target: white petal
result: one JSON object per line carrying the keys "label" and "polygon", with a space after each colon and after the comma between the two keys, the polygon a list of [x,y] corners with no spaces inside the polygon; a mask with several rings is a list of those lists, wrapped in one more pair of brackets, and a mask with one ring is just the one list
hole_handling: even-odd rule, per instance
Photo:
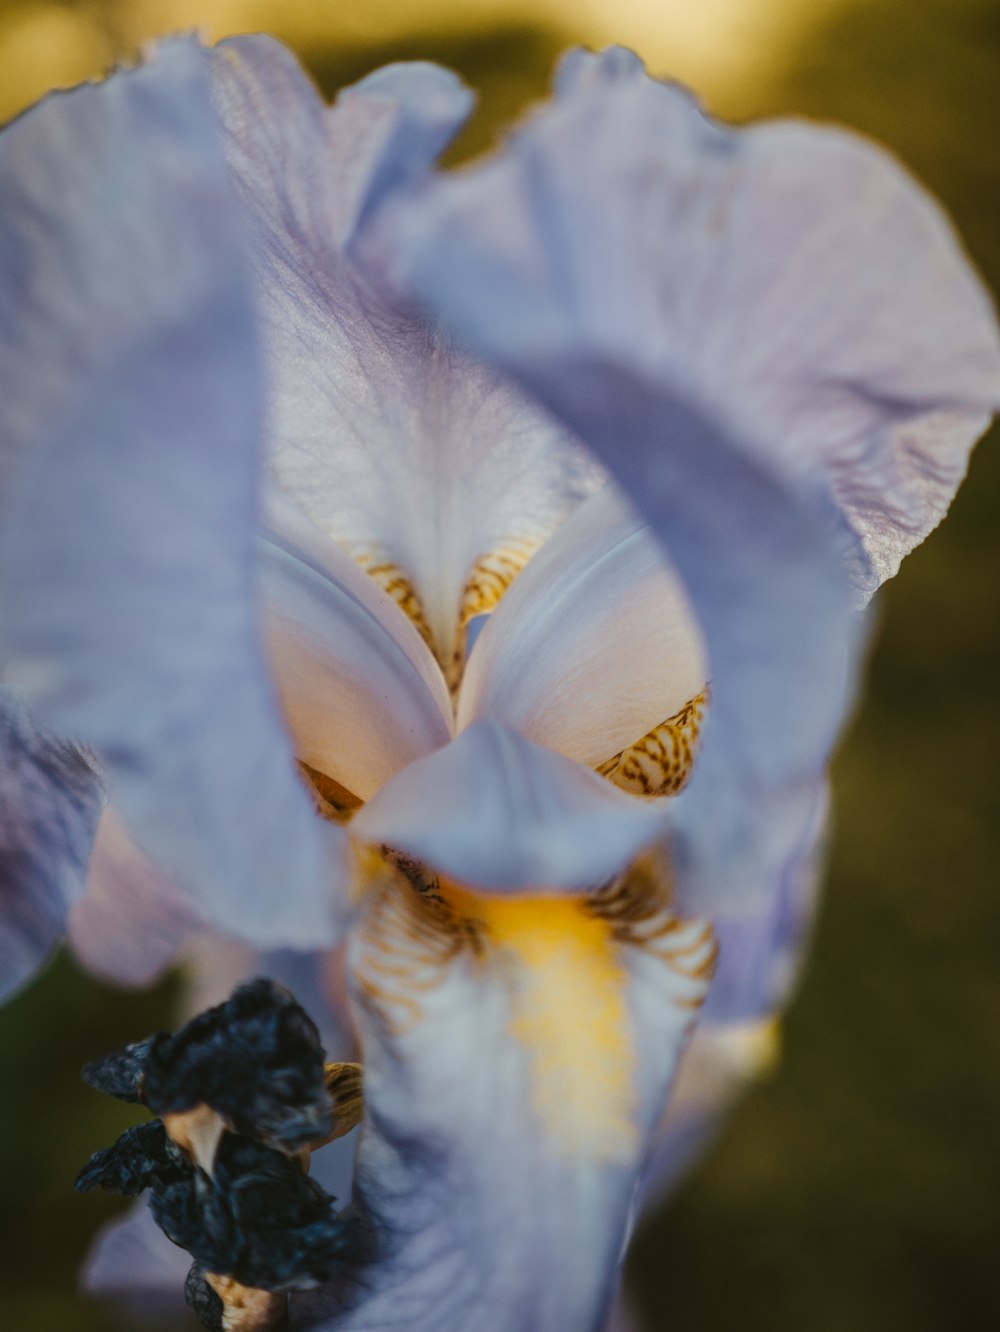
{"label": "white petal", "polygon": [[680,580],[650,532],[609,486],[578,509],[527,566],[488,621],[469,660],[459,697],[458,722],[460,728],[478,717],[492,717],[535,741],[592,768],[640,739],[702,691],[708,676],[700,636]]}
{"label": "white petal", "polygon": [[355,552],[395,565],[415,588],[442,659],[453,651],[462,590],[477,558],[511,541],[536,542],[548,534],[598,478],[598,471],[568,435],[495,374],[453,351],[413,310],[395,308],[373,288],[374,275],[358,268],[342,247],[360,213],[399,175],[405,155],[413,172],[425,167],[468,112],[468,96],[451,74],[427,65],[393,66],[343,92],[333,109],[325,108],[289,53],[264,38],[225,42],[216,63],[216,101],[229,134],[228,153],[243,196],[258,221],[256,271],[267,342],[271,392],[268,452],[275,481],[323,531]]}
{"label": "white petal", "polygon": [[452,704],[441,672],[410,620],[359,566],[305,520],[272,503],[260,545],[260,573],[269,661],[299,758],[334,779],[364,801],[402,767],[446,743],[451,736]]}
{"label": "white petal", "polygon": [[369,917],[350,943],[351,969],[365,1060],[366,1108],[355,1181],[355,1199],[378,1239],[377,1262],[337,1293],[294,1301],[297,1328],[325,1307],[328,1330],[398,1332],[599,1332],[609,1311],[644,1146],[702,992],[712,939],[697,921],[666,928],[661,948],[619,942],[578,900],[491,899],[501,914],[478,919],[474,902],[461,929],[455,921],[436,938],[433,910],[418,920],[390,886],[371,906]]}
{"label": "white petal", "polygon": [[515,892],[530,889],[582,889],[598,885],[619,873],[662,829],[662,805],[627,795],[583,767],[526,740],[494,721],[481,720],[462,732],[451,744],[400,772],[353,818],[351,832],[372,844],[387,845],[460,882],[488,890]]}

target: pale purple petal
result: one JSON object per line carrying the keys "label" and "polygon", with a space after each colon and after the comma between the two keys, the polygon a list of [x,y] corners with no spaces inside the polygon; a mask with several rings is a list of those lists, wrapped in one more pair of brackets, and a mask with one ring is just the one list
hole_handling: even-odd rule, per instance
{"label": "pale purple petal", "polygon": [[239,208],[231,188],[209,95],[206,55],[193,39],[166,43],[148,65],[40,103],[3,132],[0,167],[5,206],[0,237],[0,401],[7,458],[0,529],[4,653],[11,681],[59,731],[91,744],[108,771],[116,803],[143,850],[171,871],[213,922],[256,940],[308,944],[334,937],[332,832],[324,834],[301,787],[262,661],[253,596],[253,534],[262,414],[259,359]]}
{"label": "pale purple petal", "polygon": [[470,96],[453,75],[426,64],[390,66],[342,93],[334,107],[326,108],[290,54],[267,38],[241,38],[220,45],[213,66],[215,100],[227,132],[227,151],[238,188],[256,224],[254,265],[266,340],[270,394],[267,450],[271,474],[282,489],[318,527],[356,554],[397,566],[416,589],[439,655],[447,659],[454,649],[462,590],[476,560],[504,544],[542,540],[599,479],[599,472],[572,439],[493,372],[456,353],[411,309],[400,309],[376,292],[368,274],[344,252],[356,223],[400,177],[423,172],[467,114]]}
{"label": "pale purple petal", "polygon": [[[788,120],[735,129],[711,121],[683,89],[650,81],[632,54],[614,49],[601,56],[572,52],[561,71],[558,102],[515,143],[521,203],[493,196],[488,228],[500,268],[514,262],[520,281],[540,288],[535,324],[523,334],[501,313],[492,346],[518,341],[517,356],[552,354],[554,342],[601,349],[711,407],[735,436],[781,470],[820,472],[859,543],[852,568],[862,591],[870,592],[939,521],[964,473],[969,450],[1000,401],[1000,340],[989,300],[940,209],[885,152],[843,131]],[[494,297],[513,306],[524,296],[515,288]],[[525,227],[540,227],[545,234],[526,243]],[[456,267],[451,281],[461,290],[465,279]]]}
{"label": "pale purple petal", "polygon": [[816,905],[827,825],[828,795],[825,782],[819,782],[810,799],[795,802],[795,808],[781,814],[790,826],[797,819],[798,831],[776,878],[776,890],[762,910],[744,915],[715,917],[714,923],[719,944],[719,960],[703,1013],[703,1022],[741,1022],[771,1016],[785,1005],[792,991],[807,946]]}
{"label": "pale purple petal", "polygon": [[821,783],[803,809],[798,838],[776,877],[777,885],[771,901],[761,911],[742,917],[719,918],[713,922],[719,947],[716,969],[699,1022],[682,1057],[676,1083],[655,1134],[643,1182],[642,1209],[645,1213],[658,1206],[709,1148],[731,1107],[755,1080],[770,1071],[780,1054],[779,1015],[791,998],[808,947],[822,873],[822,853],[827,827],[828,803],[825,784]]}
{"label": "pale purple petal", "polygon": [[92,1294],[120,1300],[128,1306],[131,1316],[150,1320],[170,1316],[182,1316],[185,1311],[184,1282],[191,1264],[190,1255],[167,1239],[153,1219],[145,1199],[141,1199],[121,1218],[111,1222],[99,1232],[80,1275],[84,1289]]}
{"label": "pale purple petal", "polygon": [[530,561],[487,622],[471,654],[459,694],[457,717],[459,728],[477,717],[490,716],[530,739],[593,768],[630,746],[676,713],[706,687],[707,671],[700,635],[683,588],[658,543],[611,486],[606,487],[579,507]]}
{"label": "pale purple petal", "polygon": [[105,979],[135,986],[150,985],[178,960],[195,938],[209,931],[208,922],[169,874],[144,855],[130,837],[113,805],[104,810],[97,831],[83,894],[70,911],[67,923],[69,941],[79,961],[89,970]]}
{"label": "pale purple petal", "polygon": [[[476,351],[513,374],[588,443],[615,474],[663,542],[687,587],[707,643],[713,697],[701,757],[690,785],[670,806],[681,900],[700,909],[742,909],[769,896],[797,824],[782,811],[806,803],[827,759],[847,702],[855,645],[843,565],[860,558],[850,514],[837,510],[824,450],[832,446],[820,412],[812,445],[767,439],[753,403],[792,400],[803,413],[813,400],[805,370],[789,389],[787,356],[749,317],[740,293],[771,253],[767,228],[739,239],[732,254],[722,248],[747,199],[783,202],[794,185],[745,168],[745,138],[708,123],[681,91],[632,77],[619,59],[616,80],[584,80],[565,99],[534,117],[502,155],[399,204],[369,243],[405,286],[418,294]],[[809,219],[825,218],[822,234],[846,215],[840,286],[887,302],[904,277],[885,287],[868,233],[880,233],[881,213],[869,197],[844,196],[837,176],[828,194],[798,150],[785,165],[810,205],[793,212],[798,230],[783,229],[782,256],[812,244]],[[967,349],[979,376],[972,414],[978,422],[987,400],[990,326],[978,288],[953,254],[949,293],[969,327]],[[713,379],[710,349],[721,339],[753,358],[755,396],[748,406],[724,357]],[[818,142],[848,145],[905,207],[914,190],[873,151],[824,132]],[[873,385],[897,350],[887,345],[881,358],[869,347]],[[805,268],[800,271],[802,307],[813,322],[822,322],[813,306]],[[904,294],[902,323],[917,322]],[[930,217],[930,206],[914,196],[918,217]],[[932,375],[936,405],[947,392]]]}
{"label": "pale purple petal", "polygon": [[462,883],[484,889],[500,891],[595,888],[623,871],[640,850],[654,841],[662,826],[662,802],[645,802],[623,793],[588,769],[527,740],[494,721],[480,719],[447,746],[405,768],[359,811],[350,825],[354,835],[376,845],[385,844]]}
{"label": "pale purple petal", "polygon": [[31,977],[63,935],[67,910],[81,892],[91,845],[104,796],[94,768],[80,751],[39,730],[4,690],[0,690],[0,999],[5,999]]}

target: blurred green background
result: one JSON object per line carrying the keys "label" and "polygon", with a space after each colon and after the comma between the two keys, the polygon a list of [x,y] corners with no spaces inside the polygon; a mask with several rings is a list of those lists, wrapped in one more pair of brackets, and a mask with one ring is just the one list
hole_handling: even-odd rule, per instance
{"label": "blurred green background", "polygon": [[[949,521],[909,561],[881,598],[882,626],[863,703],[835,766],[836,827],[823,910],[801,990],[784,1023],[783,1060],[735,1111],[715,1149],[636,1242],[631,1263],[632,1287],[649,1332],[690,1332],[739,1326],[743,1332],[985,1331],[1000,1326],[1000,872],[998,679],[1000,675],[1000,455],[993,440],[982,443]],[[416,55],[444,61],[482,91],[481,112],[463,147],[477,151],[528,101],[543,94],[554,57],[567,43],[621,40],[636,47],[656,72],[679,77],[699,88],[711,109],[733,118],[792,112],[844,122],[887,143],[944,199],[992,289],[1000,290],[1000,8],[996,0],[534,0],[521,6],[496,0],[390,0],[354,13],[311,0],[133,0],[63,4],[0,0],[0,120],[50,88],[94,74],[156,32],[197,24],[210,35],[265,28],[291,42],[328,93],[387,59]],[[77,1166],[135,1117],[81,1088],[76,1070],[92,1055],[168,1022],[175,982],[142,995],[122,995],[90,981],[62,957],[41,980],[0,1013],[0,1328],[28,1332],[114,1332],[129,1319],[77,1297],[73,1278],[89,1239],[115,1201],[71,1192]]]}

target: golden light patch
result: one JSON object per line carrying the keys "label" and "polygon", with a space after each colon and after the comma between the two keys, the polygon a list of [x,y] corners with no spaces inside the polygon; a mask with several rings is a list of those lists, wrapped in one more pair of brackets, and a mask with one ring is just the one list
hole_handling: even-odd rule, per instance
{"label": "golden light patch", "polygon": [[691,773],[708,696],[707,688],[691,700],[676,714],[662,723],[637,742],[605,762],[596,770],[614,784],[629,793],[645,796],[674,795],[684,787]]}
{"label": "golden light patch", "polygon": [[482,896],[445,884],[441,894],[454,911],[473,920],[485,936],[482,965],[502,965],[511,1001],[510,1033],[528,1053],[531,1063],[533,1109],[559,1151],[610,1162],[631,1160],[637,1147],[635,1075],[635,1054],[626,999],[627,974],[620,963],[609,923],[587,911],[584,902],[564,897],[499,898]]}
{"label": "golden light patch", "polygon": [[338,823],[346,823],[363,802],[345,787],[324,773],[299,760],[298,766],[308,784],[318,811],[323,817]]}

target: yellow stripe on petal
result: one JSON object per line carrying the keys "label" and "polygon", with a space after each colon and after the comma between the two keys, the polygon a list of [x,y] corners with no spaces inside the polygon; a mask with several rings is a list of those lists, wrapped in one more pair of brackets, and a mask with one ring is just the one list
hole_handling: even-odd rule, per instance
{"label": "yellow stripe on petal", "polygon": [[445,664],[445,673],[452,690],[458,689],[465,661],[465,629],[476,616],[492,612],[515,579],[541,545],[541,538],[509,538],[502,546],[480,556],[472,566],[462,592],[459,607],[458,630],[450,661]]}
{"label": "yellow stripe on petal", "polygon": [[486,897],[447,885],[440,892],[457,914],[471,918],[485,936],[484,965],[504,967],[511,1000],[510,1032],[530,1057],[533,1108],[557,1151],[610,1162],[632,1160],[638,1143],[635,1123],[635,1053],[626,998],[627,973],[620,963],[611,927],[575,899],[554,896],[519,898]]}
{"label": "yellow stripe on petal", "polygon": [[374,544],[355,543],[344,547],[357,564],[365,570],[396,603],[412,622],[430,649],[435,650],[433,637],[423,604],[410,578],[389,558],[385,549]]}

